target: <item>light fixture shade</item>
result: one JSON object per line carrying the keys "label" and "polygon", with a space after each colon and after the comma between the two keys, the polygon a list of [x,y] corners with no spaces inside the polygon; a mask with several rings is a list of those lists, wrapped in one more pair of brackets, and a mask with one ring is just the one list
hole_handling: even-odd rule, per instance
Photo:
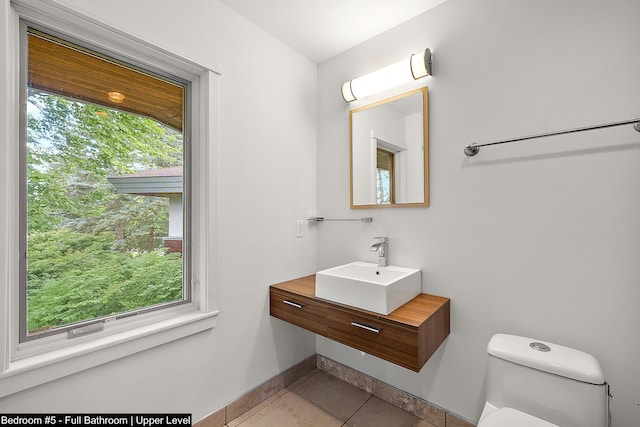
{"label": "light fixture shade", "polygon": [[415,80],[432,74],[431,64],[432,58],[431,53],[429,49],[425,49],[425,51],[411,55],[410,60],[410,64],[412,75]]}
{"label": "light fixture shade", "polygon": [[353,79],[342,84],[342,95],[344,100],[348,103],[371,95],[376,93],[426,76],[431,75],[431,69],[432,57],[430,49],[426,49],[423,51],[412,55],[408,58],[359,77]]}
{"label": "light fixture shade", "polygon": [[112,91],[114,92],[108,92],[108,97],[109,101],[119,104],[123,102],[125,98],[125,96],[119,92],[118,92]]}
{"label": "light fixture shade", "polygon": [[342,91],[342,95],[345,101],[349,103],[357,99],[353,93],[351,88],[351,84],[352,80],[346,82],[344,82],[341,89]]}

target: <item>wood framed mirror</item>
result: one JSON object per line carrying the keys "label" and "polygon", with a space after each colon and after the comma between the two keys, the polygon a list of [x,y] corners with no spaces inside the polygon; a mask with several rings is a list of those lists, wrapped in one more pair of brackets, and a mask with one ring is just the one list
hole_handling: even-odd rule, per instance
{"label": "wood framed mirror", "polygon": [[425,207],[429,207],[428,104],[428,87],[421,88],[351,110],[349,115],[350,125],[350,182],[351,208]]}

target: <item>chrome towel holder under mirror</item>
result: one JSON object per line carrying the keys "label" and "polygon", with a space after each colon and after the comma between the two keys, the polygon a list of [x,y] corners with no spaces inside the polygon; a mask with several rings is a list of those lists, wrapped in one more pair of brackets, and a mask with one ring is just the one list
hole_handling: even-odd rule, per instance
{"label": "chrome towel holder under mirror", "polygon": [[640,119],[632,119],[623,121],[604,124],[585,127],[567,130],[545,133],[506,140],[480,144],[467,144],[464,148],[464,152],[467,157],[471,157],[477,155],[481,147],[489,146],[521,141],[566,134],[601,129],[624,125],[633,124],[636,131],[640,132]]}
{"label": "chrome towel holder under mirror", "polygon": [[372,217],[349,218],[328,218],[322,217],[318,216],[320,217],[313,217],[307,218],[307,221],[314,222],[368,222],[372,222]]}

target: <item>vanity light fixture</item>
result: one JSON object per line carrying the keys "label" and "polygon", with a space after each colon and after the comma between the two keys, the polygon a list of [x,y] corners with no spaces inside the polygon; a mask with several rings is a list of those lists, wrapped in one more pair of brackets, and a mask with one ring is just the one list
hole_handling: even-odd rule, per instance
{"label": "vanity light fixture", "polygon": [[432,54],[428,48],[421,52],[413,54],[408,58],[382,68],[362,76],[353,79],[342,84],[342,95],[345,101],[349,103],[387,89],[395,87],[426,76],[432,75]]}

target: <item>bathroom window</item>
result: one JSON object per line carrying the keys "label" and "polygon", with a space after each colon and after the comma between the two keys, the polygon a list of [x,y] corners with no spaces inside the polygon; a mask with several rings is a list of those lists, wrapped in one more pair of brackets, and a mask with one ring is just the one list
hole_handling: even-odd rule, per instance
{"label": "bathroom window", "polygon": [[189,156],[186,100],[190,87],[185,80],[145,68],[51,34],[45,30],[23,26],[23,97],[25,104],[21,145],[20,294],[20,343],[64,333],[71,337],[102,329],[106,323],[187,303],[191,300],[190,276],[189,229]]}
{"label": "bathroom window", "polygon": [[395,203],[394,178],[394,153],[377,147],[376,179],[377,197],[377,205]]}
{"label": "bathroom window", "polygon": [[[218,280],[218,180],[216,172],[219,164],[217,131],[218,119],[219,71],[214,61],[201,64],[129,34],[55,2],[11,0],[6,31],[8,55],[11,59],[0,79],[0,105],[21,107],[4,109],[2,134],[6,136],[0,150],[4,180],[0,180],[0,218],[6,226],[0,238],[6,273],[0,279],[0,329],[0,398],[216,327],[218,312],[213,292]],[[49,293],[43,304],[37,305],[34,300]],[[38,308],[30,325],[29,310]],[[97,283],[103,294],[89,291]],[[75,275],[84,275],[82,282],[73,282]],[[48,74],[50,83],[37,79]],[[54,49],[57,53],[46,55],[46,49]],[[45,292],[43,284],[54,284]]]}

